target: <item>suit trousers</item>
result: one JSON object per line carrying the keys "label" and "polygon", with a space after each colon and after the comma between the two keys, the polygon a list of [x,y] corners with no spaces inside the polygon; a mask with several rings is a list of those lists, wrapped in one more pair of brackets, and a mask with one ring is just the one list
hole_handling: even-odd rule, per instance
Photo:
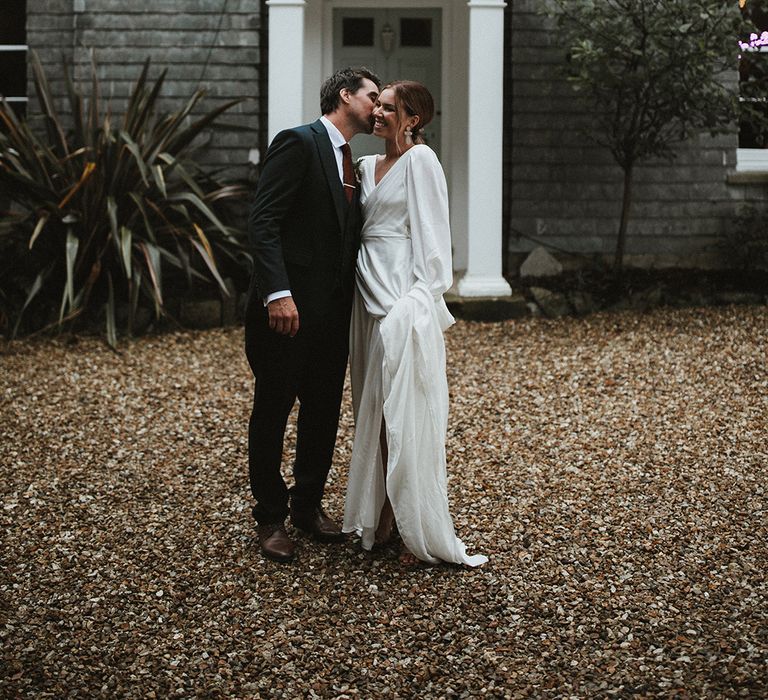
{"label": "suit trousers", "polygon": [[246,352],[255,380],[253,407],[249,425],[249,474],[251,490],[256,503],[252,513],[259,524],[283,522],[289,511],[289,490],[281,473],[282,454],[287,420],[297,399],[300,403],[297,421],[296,455],[293,470],[294,485],[290,490],[291,507],[296,512],[310,512],[320,505],[333,456],[348,356],[350,305],[340,292],[323,317],[307,323],[299,315],[300,329],[293,338],[275,333],[269,328],[267,310],[256,299],[250,304],[246,319]]}

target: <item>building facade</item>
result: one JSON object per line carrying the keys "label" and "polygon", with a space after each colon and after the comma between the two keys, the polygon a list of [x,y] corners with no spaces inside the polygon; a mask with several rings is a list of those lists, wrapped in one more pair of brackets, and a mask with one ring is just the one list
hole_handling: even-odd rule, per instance
{"label": "building facade", "polygon": [[[607,153],[584,141],[580,128],[588,117],[559,70],[564,56],[551,20],[542,14],[540,0],[267,0],[29,0],[13,3],[24,27],[0,39],[0,60],[17,65],[31,49],[38,53],[63,104],[65,92],[60,70],[63,60],[72,63],[77,79],[89,79],[92,59],[118,113],[146,58],[151,58],[154,76],[167,69],[164,101],[169,108],[179,107],[200,86],[209,92],[204,108],[232,98],[245,98],[222,119],[203,147],[207,164],[254,176],[269,140],[279,129],[318,117],[318,91],[323,78],[340,65],[365,64],[386,79],[409,77],[424,81],[436,97],[438,113],[428,135],[445,168],[449,184],[457,291],[464,296],[502,296],[510,292],[502,272],[539,243],[578,254],[612,254],[621,206],[622,173]],[[720,264],[719,242],[743,205],[764,201],[764,165],[741,149],[735,133],[717,138],[702,136],[680,147],[675,162],[644,163],[636,169],[634,202],[627,243],[627,263],[648,266],[708,266]],[[36,109],[29,78],[24,96],[18,82],[0,86],[32,115]],[[358,136],[356,152],[370,152],[380,145]]]}

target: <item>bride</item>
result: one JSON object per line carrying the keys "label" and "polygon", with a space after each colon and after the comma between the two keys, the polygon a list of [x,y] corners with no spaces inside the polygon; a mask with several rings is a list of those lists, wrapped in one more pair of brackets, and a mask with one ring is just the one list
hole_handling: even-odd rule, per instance
{"label": "bride", "polygon": [[350,364],[356,429],[347,490],[343,530],[360,534],[365,550],[390,541],[395,525],[404,545],[401,561],[406,564],[420,560],[432,563],[441,561],[478,566],[488,561],[484,555],[467,556],[464,543],[457,538],[448,506],[445,450],[448,404],[443,331],[454,322],[442,296],[452,283],[451,249],[446,182],[439,160],[419,135],[435,114],[433,100],[426,87],[414,81],[396,81],[383,88],[374,111],[374,134],[386,140],[386,155],[361,158],[359,170],[364,221],[351,328]]}

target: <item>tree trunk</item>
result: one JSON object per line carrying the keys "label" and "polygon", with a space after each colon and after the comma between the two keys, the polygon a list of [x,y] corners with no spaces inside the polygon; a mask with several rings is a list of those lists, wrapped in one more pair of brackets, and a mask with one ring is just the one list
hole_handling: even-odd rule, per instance
{"label": "tree trunk", "polygon": [[624,168],[624,180],[622,206],[621,216],[614,262],[614,272],[617,277],[621,277],[623,272],[623,263],[627,230],[630,212],[631,202],[631,195],[633,168],[633,164],[631,163]]}

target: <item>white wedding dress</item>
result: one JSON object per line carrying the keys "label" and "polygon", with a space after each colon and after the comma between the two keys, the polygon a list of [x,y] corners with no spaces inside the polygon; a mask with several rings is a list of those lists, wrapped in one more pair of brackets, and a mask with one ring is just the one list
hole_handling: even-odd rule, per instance
{"label": "white wedding dress", "polygon": [[[448,505],[445,448],[448,411],[448,399],[443,332],[454,320],[441,297],[452,283],[451,249],[447,189],[442,168],[432,149],[424,145],[415,145],[402,155],[376,186],[375,181],[376,155],[361,159],[361,201],[365,221],[357,264],[357,280],[351,328],[350,362],[355,422],[355,435],[345,506],[343,531],[359,533],[364,549],[371,549],[385,497],[388,493],[400,535],[407,549],[420,559],[434,564],[440,561],[477,566],[488,561],[484,555],[467,556],[464,543],[456,536]],[[385,421],[388,451],[387,475],[385,484],[379,438],[383,416]]]}

